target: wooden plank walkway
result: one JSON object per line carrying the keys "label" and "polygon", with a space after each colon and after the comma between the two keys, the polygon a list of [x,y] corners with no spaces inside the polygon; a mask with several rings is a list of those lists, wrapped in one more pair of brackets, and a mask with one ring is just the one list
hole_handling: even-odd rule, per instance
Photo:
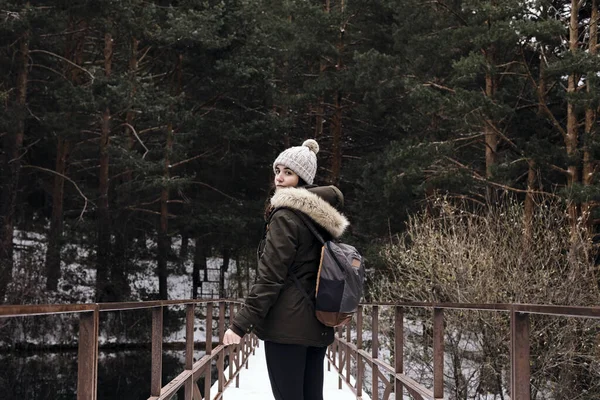
{"label": "wooden plank walkway", "polygon": [[[230,400],[274,400],[269,382],[264,349],[264,343],[261,341],[254,355],[249,357],[249,369],[241,369],[239,388],[236,388],[233,382],[226,389],[223,394],[223,399]],[[327,359],[324,360],[324,400],[356,400],[356,398],[345,382],[342,382],[342,390],[338,389],[339,376],[332,365],[331,371],[327,371]],[[216,384],[210,393],[216,393],[217,389]],[[368,398],[363,395],[363,399]]]}

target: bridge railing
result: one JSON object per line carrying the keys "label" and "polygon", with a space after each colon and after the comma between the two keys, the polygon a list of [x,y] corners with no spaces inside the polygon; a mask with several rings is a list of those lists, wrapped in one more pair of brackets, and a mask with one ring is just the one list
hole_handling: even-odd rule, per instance
{"label": "bridge railing", "polygon": [[[362,398],[365,381],[365,366],[371,366],[371,398],[389,400],[393,394],[396,400],[402,399],[404,390],[415,400],[434,399],[444,399],[444,310],[499,312],[510,314],[510,395],[512,400],[529,400],[531,395],[530,380],[530,315],[536,315],[600,319],[600,307],[578,307],[518,304],[379,303],[361,305],[351,325],[338,329],[334,342],[328,351],[328,359],[340,375],[339,386],[345,380],[358,398]],[[110,303],[63,305],[18,305],[0,306],[0,318],[18,317],[72,313],[79,314],[77,400],[97,400],[97,387],[99,322],[101,313],[145,309],[152,312],[152,362],[149,400],[170,399],[183,387],[186,400],[201,400],[197,381],[204,376],[204,399],[220,399],[226,387],[235,381],[239,387],[239,373],[258,343],[255,336],[247,334],[238,346],[214,346],[212,341],[213,311],[218,311],[218,334],[220,338],[224,334],[226,310],[231,320],[241,303],[233,300],[181,300],[123,303]],[[430,310],[433,323],[433,388],[428,388],[404,374],[404,323],[406,310]],[[185,369],[174,379],[166,385],[162,385],[163,312],[165,307],[186,306],[186,350]],[[394,313],[394,333],[393,366],[379,358],[379,322],[380,308],[391,307]],[[206,353],[199,361],[193,362],[195,310],[198,306],[206,307]],[[363,332],[365,315],[370,315],[370,353],[366,351],[363,342]],[[217,391],[211,398],[211,368],[215,360],[218,374]],[[224,363],[226,356],[230,361],[227,377],[224,371]],[[356,343],[352,341],[353,329],[356,336]],[[380,397],[380,381],[383,392]]]}
{"label": "bridge railing", "polygon": [[[151,364],[150,400],[165,400],[173,398],[183,386],[185,393],[185,400],[202,400],[197,381],[204,376],[204,399],[220,399],[226,387],[235,380],[236,387],[239,387],[239,372],[244,365],[248,368],[248,358],[258,344],[257,338],[253,335],[245,335],[241,343],[235,346],[212,345],[213,316],[216,303],[218,314],[218,335],[222,338],[225,328],[225,318],[228,310],[230,320],[234,317],[236,309],[241,305],[240,301],[222,299],[208,300],[182,300],[117,303],[105,303],[62,305],[14,305],[0,306],[0,318],[22,317],[70,313],[79,314],[78,366],[77,381],[77,400],[97,400],[99,335],[100,313],[147,309],[152,312],[151,353]],[[162,374],[163,317],[165,307],[186,306],[186,314],[185,369],[175,379],[163,386]],[[206,341],[205,355],[198,361],[193,361],[194,343],[194,331],[196,320],[195,307],[204,306],[206,313],[205,323]],[[216,362],[218,375],[217,392],[211,397],[212,378],[211,374],[213,361]],[[228,373],[225,377],[224,360],[229,357]]]}
{"label": "bridge railing", "polygon": [[[339,375],[339,388],[344,379],[358,399],[362,399],[365,388],[365,366],[371,366],[371,399],[375,400],[404,399],[404,390],[415,400],[435,400],[444,399],[444,310],[460,310],[464,312],[481,311],[510,313],[510,399],[515,400],[530,400],[531,395],[530,378],[530,315],[535,314],[547,316],[572,317],[600,319],[600,307],[579,307],[521,304],[465,304],[443,303],[379,303],[361,305],[351,324],[338,328],[334,342],[330,347],[327,354],[329,368],[333,365]],[[404,370],[405,332],[404,323],[406,310],[430,310],[433,323],[433,388],[428,388],[407,376]],[[379,358],[379,320],[380,310],[383,306],[393,308],[394,320],[394,339],[392,357],[394,365],[389,364]],[[366,314],[371,314],[370,327],[371,353],[367,352],[363,343],[364,318]],[[356,337],[355,343],[351,338],[355,333]],[[381,397],[380,387],[384,389]]]}

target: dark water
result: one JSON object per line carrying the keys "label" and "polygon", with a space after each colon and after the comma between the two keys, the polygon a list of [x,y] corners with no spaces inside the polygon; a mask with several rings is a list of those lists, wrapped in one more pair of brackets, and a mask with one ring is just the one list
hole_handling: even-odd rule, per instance
{"label": "dark water", "polygon": [[[59,353],[40,352],[34,353],[20,353],[16,355],[0,355],[0,400],[76,400],[77,368],[76,351],[67,351]],[[141,350],[113,351],[100,351],[98,370],[98,400],[145,400],[150,397],[151,351]],[[163,351],[162,380],[163,386],[184,370],[184,351]],[[196,361],[203,352],[195,351]],[[178,397],[183,398],[183,389],[181,389]],[[198,385],[203,390],[203,384]]]}

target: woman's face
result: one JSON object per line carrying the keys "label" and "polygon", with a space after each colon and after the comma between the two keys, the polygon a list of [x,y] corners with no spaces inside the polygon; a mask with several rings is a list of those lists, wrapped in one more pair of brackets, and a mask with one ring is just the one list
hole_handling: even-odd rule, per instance
{"label": "woman's face", "polygon": [[277,165],[275,168],[275,174],[274,181],[276,189],[277,190],[284,187],[296,187],[299,182],[299,176],[294,172],[290,169],[282,165]]}

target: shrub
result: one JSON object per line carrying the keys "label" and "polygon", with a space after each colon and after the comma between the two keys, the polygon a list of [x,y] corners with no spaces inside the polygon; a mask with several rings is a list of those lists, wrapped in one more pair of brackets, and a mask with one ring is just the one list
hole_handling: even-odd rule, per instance
{"label": "shrub", "polygon": [[[432,201],[427,210],[409,219],[406,232],[394,243],[383,248],[382,252],[387,262],[387,270],[375,279],[370,291],[377,301],[407,301],[473,303],[526,303],[589,306],[599,304],[598,273],[591,240],[583,226],[573,232],[569,225],[565,206],[557,201],[539,201],[530,226],[526,230],[522,204],[513,199],[507,199],[499,206],[481,205],[474,207],[466,203],[439,198]],[[577,393],[587,398],[600,398],[600,365],[598,361],[598,321],[572,318],[531,316],[532,398],[557,399],[575,398]],[[474,398],[487,392],[506,400],[509,371],[509,315],[491,312],[446,312],[446,392],[453,398]],[[414,351],[406,356],[417,364],[426,356]]]}

